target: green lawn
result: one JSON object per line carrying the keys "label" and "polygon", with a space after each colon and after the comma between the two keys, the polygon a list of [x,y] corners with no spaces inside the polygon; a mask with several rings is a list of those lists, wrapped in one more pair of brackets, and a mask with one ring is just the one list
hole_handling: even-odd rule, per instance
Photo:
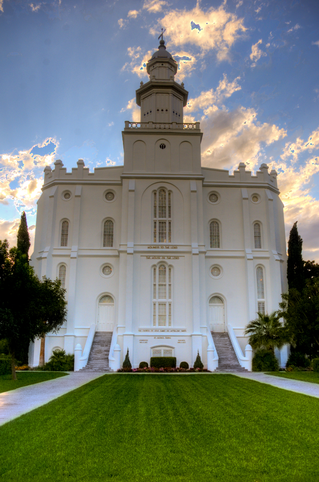
{"label": "green lawn", "polygon": [[319,482],[319,454],[318,445],[319,423],[319,399],[298,394],[230,375],[171,376],[147,375],[132,376],[115,374],[102,377],[42,407],[0,427],[0,479],[7,481],[106,481],[127,481],[164,482],[168,481],[269,482]]}
{"label": "green lawn", "polygon": [[12,390],[26,386],[42,382],[47,380],[51,380],[66,375],[66,373],[56,372],[17,372],[17,380],[15,381],[11,379],[11,375],[0,375],[0,393]]}
{"label": "green lawn", "polygon": [[319,383],[319,373],[317,372],[312,372],[295,371],[291,372],[270,372],[266,374],[284,378],[292,379],[309,382],[314,383]]}

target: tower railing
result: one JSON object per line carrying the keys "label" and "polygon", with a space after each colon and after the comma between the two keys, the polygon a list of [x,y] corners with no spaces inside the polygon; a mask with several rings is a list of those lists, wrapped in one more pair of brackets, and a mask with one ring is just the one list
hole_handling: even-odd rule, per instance
{"label": "tower railing", "polygon": [[125,130],[132,129],[159,129],[157,130],[163,129],[168,130],[166,129],[179,130],[200,130],[200,122],[190,123],[186,122],[182,123],[171,122],[173,123],[161,122],[137,122],[125,121]]}

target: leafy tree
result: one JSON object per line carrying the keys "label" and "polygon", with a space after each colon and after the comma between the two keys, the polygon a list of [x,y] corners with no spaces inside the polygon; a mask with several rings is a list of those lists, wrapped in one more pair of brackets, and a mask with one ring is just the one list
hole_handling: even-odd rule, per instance
{"label": "leafy tree", "polygon": [[310,279],[319,278],[319,264],[315,263],[315,261],[313,261],[307,260],[309,261],[304,261],[304,276],[305,280]]}
{"label": "leafy tree", "polygon": [[25,212],[22,213],[22,214],[17,236],[17,248],[21,253],[25,255],[27,260],[29,259],[28,253],[30,246],[30,238],[28,230],[27,221]]}
{"label": "leafy tree", "polygon": [[304,286],[304,271],[302,255],[302,239],[298,233],[297,222],[295,222],[290,232],[288,243],[288,259],[287,272],[288,284],[289,290],[293,288],[301,292]]}
{"label": "leafy tree", "polygon": [[21,253],[14,247],[9,252],[7,240],[0,242],[0,339],[6,339],[11,357],[12,373],[12,378],[16,380],[15,365],[16,355],[24,344],[34,341],[35,337],[40,337],[49,332],[56,332],[62,324],[66,315],[66,302],[64,298],[65,292],[59,280],[53,281],[45,278],[41,282],[34,273],[33,268],[29,266],[26,255]]}
{"label": "leafy tree", "polygon": [[258,317],[247,325],[245,332],[246,335],[249,335],[249,342],[253,349],[265,349],[273,353],[275,348],[281,348],[287,341],[287,333],[280,321],[280,317],[279,313],[275,311],[269,315],[268,314],[258,313]]}
{"label": "leafy tree", "polygon": [[285,325],[290,342],[295,350],[311,358],[319,357],[319,278],[308,279],[302,292],[295,289],[291,289],[288,294],[282,294],[281,312],[280,314],[284,319]]}

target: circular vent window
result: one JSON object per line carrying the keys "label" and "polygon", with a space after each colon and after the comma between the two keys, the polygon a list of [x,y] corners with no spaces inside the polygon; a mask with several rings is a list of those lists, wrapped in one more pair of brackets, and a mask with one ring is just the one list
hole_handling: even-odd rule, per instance
{"label": "circular vent window", "polygon": [[67,191],[63,193],[63,197],[65,200],[69,200],[71,197],[71,193],[68,191]]}
{"label": "circular vent window", "polygon": [[219,265],[215,265],[211,267],[211,274],[213,278],[219,278],[222,274],[222,270],[220,266]]}
{"label": "circular vent window", "polygon": [[162,149],[165,149],[166,147],[167,146],[163,143],[161,143],[159,147]]}
{"label": "circular vent window", "polygon": [[106,191],[105,198],[108,201],[113,201],[115,196],[113,192],[109,191],[107,193]]}
{"label": "circular vent window", "polygon": [[217,203],[219,198],[218,197],[217,193],[211,193],[209,197],[209,201],[212,203]]}
{"label": "circular vent window", "polygon": [[109,265],[105,265],[102,269],[102,273],[106,276],[110,276],[112,273],[112,267]]}
{"label": "circular vent window", "polygon": [[251,198],[252,200],[252,202],[257,203],[259,202],[259,198],[258,194],[253,194]]}

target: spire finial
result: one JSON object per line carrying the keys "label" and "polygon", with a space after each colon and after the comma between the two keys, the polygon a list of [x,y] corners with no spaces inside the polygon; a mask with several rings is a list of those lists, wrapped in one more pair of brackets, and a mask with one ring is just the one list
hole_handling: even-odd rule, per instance
{"label": "spire finial", "polygon": [[160,44],[159,48],[162,47],[164,47],[166,50],[165,43],[165,42],[163,38],[163,35],[166,30],[167,29],[161,28],[161,33],[158,38],[158,39],[162,39],[160,40]]}

